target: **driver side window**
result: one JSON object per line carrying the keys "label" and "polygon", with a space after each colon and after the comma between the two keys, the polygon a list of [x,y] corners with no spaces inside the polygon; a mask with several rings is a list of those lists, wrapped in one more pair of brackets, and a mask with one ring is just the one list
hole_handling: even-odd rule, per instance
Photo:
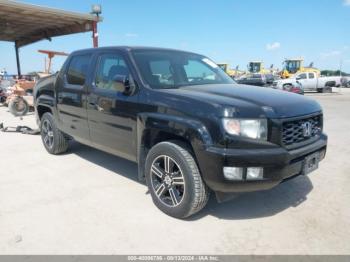
{"label": "driver side window", "polygon": [[300,79],[306,79],[307,77],[305,73],[301,74],[297,77]]}
{"label": "driver side window", "polygon": [[184,66],[184,69],[186,73],[188,81],[189,82],[205,80],[215,80],[215,73],[202,63],[196,60],[189,60],[187,65]]}
{"label": "driver side window", "polygon": [[114,80],[116,76],[129,77],[129,71],[124,59],[120,55],[114,54],[106,54],[100,56],[95,79],[95,84],[97,88],[102,89],[109,90],[113,90],[115,85]]}
{"label": "driver side window", "polygon": [[152,76],[150,78],[150,83],[152,83],[158,85],[163,85],[161,84],[170,85],[174,85],[173,69],[172,68],[169,60],[156,60],[150,62],[150,68]]}

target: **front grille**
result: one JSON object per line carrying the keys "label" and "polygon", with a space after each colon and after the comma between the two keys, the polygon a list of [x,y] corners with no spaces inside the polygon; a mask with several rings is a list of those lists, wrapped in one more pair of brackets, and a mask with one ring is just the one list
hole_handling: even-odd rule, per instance
{"label": "front grille", "polygon": [[[290,147],[306,141],[311,140],[318,136],[321,132],[322,128],[322,115],[318,115],[310,117],[291,121],[284,122],[282,128],[282,144],[285,146]],[[310,125],[309,133],[306,130],[305,125]],[[308,124],[304,123],[308,122]]]}

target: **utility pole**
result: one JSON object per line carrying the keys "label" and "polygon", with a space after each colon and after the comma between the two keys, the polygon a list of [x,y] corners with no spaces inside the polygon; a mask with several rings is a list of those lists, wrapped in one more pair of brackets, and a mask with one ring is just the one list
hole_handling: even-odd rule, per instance
{"label": "utility pole", "polygon": [[91,14],[95,14],[97,19],[95,19],[97,20],[92,22],[92,31],[93,43],[93,47],[96,48],[98,47],[98,33],[97,24],[99,21],[99,16],[102,12],[102,10],[101,5],[95,4],[93,4],[91,10],[92,8]]}
{"label": "utility pole", "polygon": [[343,62],[341,58],[340,63],[340,70],[339,74],[340,78],[340,93],[342,90],[342,64]]}
{"label": "utility pole", "polygon": [[19,48],[18,43],[19,42],[15,41],[15,51],[16,55],[17,71],[18,79],[22,78],[21,77],[21,69],[20,65],[19,52]]}

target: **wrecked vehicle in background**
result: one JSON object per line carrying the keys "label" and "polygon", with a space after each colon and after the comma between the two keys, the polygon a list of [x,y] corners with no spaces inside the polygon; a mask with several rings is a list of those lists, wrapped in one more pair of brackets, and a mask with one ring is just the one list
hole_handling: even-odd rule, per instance
{"label": "wrecked vehicle in background", "polygon": [[15,84],[7,89],[5,105],[8,105],[9,111],[15,116],[24,116],[32,107],[33,109],[33,89],[35,84],[35,80],[31,80],[19,79],[21,80],[17,80]]}
{"label": "wrecked vehicle in background", "polygon": [[238,82],[236,83],[242,84],[258,86],[270,86],[275,80],[275,76],[271,74],[267,74],[253,73],[255,74],[250,74],[244,75],[234,81]]}
{"label": "wrecked vehicle in background", "polygon": [[314,72],[303,72],[295,75],[294,77],[290,78],[277,80],[273,82],[273,87],[277,89],[283,89],[286,87],[295,85],[296,83],[300,83],[305,91],[315,91],[321,93],[328,92],[332,92],[332,87],[341,87],[341,76],[328,76],[320,77]]}
{"label": "wrecked vehicle in background", "polygon": [[294,83],[290,85],[287,85],[283,86],[283,90],[289,92],[295,93],[297,94],[304,95],[304,89],[301,83],[297,82]]}
{"label": "wrecked vehicle in background", "polygon": [[6,75],[8,76],[3,76],[0,80],[0,103],[5,106],[8,106],[10,112],[15,116],[24,116],[29,110],[33,109],[33,90],[37,77],[30,75],[25,75],[18,79],[17,76],[12,76]]}

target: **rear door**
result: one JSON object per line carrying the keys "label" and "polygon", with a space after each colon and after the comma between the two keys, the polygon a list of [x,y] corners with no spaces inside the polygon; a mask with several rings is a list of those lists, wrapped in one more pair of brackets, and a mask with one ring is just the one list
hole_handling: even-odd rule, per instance
{"label": "rear door", "polygon": [[113,80],[117,75],[122,76],[127,76],[132,83],[133,79],[128,63],[123,54],[115,51],[108,53],[100,53],[97,58],[96,65],[93,76],[93,80],[88,91],[88,101],[87,108],[91,139],[94,146],[103,150],[134,161],[136,160],[136,120],[138,109],[138,94],[128,95],[122,93],[115,88]]}
{"label": "rear door", "polygon": [[78,54],[72,56],[68,62],[64,72],[57,85],[57,103],[59,128],[64,132],[72,136],[79,141],[88,144],[90,143],[90,138],[87,118],[86,101],[86,84],[89,74],[91,58],[91,54]]}

